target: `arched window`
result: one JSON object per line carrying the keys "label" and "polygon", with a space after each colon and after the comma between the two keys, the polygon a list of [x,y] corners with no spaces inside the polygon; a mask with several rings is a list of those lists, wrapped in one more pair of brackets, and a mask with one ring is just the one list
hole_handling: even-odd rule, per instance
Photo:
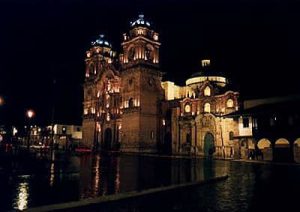
{"label": "arched window", "polygon": [[204,112],[206,113],[210,113],[211,109],[211,107],[210,103],[205,103],[204,106]]}
{"label": "arched window", "polygon": [[204,90],[204,96],[211,96],[211,89],[208,85]]}
{"label": "arched window", "polygon": [[229,132],[229,140],[233,140],[234,138],[234,132],[230,131],[232,132]]}
{"label": "arched window", "polygon": [[191,105],[188,103],[187,103],[184,108],[184,110],[186,113],[190,113],[191,111]]}
{"label": "arched window", "polygon": [[232,99],[228,99],[226,103],[227,108],[233,108],[234,107],[234,103]]}
{"label": "arched window", "polygon": [[133,98],[130,98],[129,101],[129,108],[135,107],[134,106]]}

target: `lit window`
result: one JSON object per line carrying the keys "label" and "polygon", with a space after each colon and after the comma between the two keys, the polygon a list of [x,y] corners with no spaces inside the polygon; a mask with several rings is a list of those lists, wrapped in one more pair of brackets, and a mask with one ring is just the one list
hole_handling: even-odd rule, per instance
{"label": "lit window", "polygon": [[201,61],[202,65],[202,67],[205,67],[210,65],[210,60],[206,59]]}
{"label": "lit window", "polygon": [[204,96],[211,96],[211,89],[208,85],[204,90]]}
{"label": "lit window", "polygon": [[190,104],[186,104],[184,109],[186,113],[190,113],[191,111],[191,105]]}
{"label": "lit window", "polygon": [[84,110],[84,115],[87,115],[88,113],[88,109],[86,107]]}
{"label": "lit window", "polygon": [[252,119],[253,121],[253,128],[257,129],[258,128],[257,119],[256,118]]}
{"label": "lit window", "polygon": [[154,139],[154,131],[151,131],[150,136],[151,139]]}
{"label": "lit window", "polygon": [[210,103],[205,103],[204,108],[204,112],[206,113],[210,113],[211,109]]}
{"label": "lit window", "polygon": [[233,108],[234,107],[234,103],[232,99],[228,99],[226,104],[227,106],[227,108]]}

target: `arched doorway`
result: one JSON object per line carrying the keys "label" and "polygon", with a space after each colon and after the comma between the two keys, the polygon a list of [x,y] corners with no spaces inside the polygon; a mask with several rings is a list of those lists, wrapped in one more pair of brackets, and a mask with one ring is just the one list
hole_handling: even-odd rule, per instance
{"label": "arched doorway", "polygon": [[284,138],[279,138],[275,143],[275,145],[273,157],[274,161],[286,162],[290,162],[293,161],[292,153],[290,148],[290,144],[288,140]]}
{"label": "arched doorway", "polygon": [[299,138],[295,140],[294,145],[294,161],[298,163],[300,163],[300,138]]}
{"label": "arched doorway", "polygon": [[272,149],[271,145],[272,147],[270,140],[266,139],[267,138],[263,138],[259,140],[257,144],[258,149],[261,151],[263,160],[267,160],[271,161],[272,159]]}
{"label": "arched doorway", "polygon": [[214,153],[215,149],[214,140],[214,136],[210,133],[206,133],[205,137],[204,138],[204,155],[206,156],[210,156]]}
{"label": "arched doorway", "polygon": [[104,133],[104,140],[103,149],[106,150],[110,150],[112,146],[112,132],[111,128],[107,128]]}

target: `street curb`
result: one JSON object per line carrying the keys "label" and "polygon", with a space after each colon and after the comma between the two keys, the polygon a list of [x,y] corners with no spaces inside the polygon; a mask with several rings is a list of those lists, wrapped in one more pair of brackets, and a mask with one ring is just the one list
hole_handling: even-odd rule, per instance
{"label": "street curb", "polygon": [[220,176],[216,177],[206,180],[187,183],[156,188],[149,189],[141,191],[135,191],[124,193],[117,194],[113,195],[101,196],[101,197],[85,199],[77,201],[62,203],[31,208],[30,208],[25,211],[32,212],[39,212],[68,210],[69,211],[81,209],[87,209],[90,207],[97,207],[97,205],[108,203],[112,203],[123,200],[128,200],[128,199],[141,197],[162,192],[178,190],[178,189],[189,188],[195,186],[199,186],[214,183],[228,179],[228,175],[223,175],[225,176]]}

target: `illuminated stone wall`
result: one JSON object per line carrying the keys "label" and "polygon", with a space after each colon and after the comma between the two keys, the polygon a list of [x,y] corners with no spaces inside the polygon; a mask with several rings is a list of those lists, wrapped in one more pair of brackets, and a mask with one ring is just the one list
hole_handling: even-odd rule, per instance
{"label": "illuminated stone wall", "polygon": [[[238,135],[239,131],[238,124],[231,119],[223,116],[239,109],[238,93],[226,89],[227,81],[225,77],[217,75],[202,76],[195,76],[187,80],[184,86],[177,85],[173,82],[167,81],[162,82],[162,74],[159,68],[159,34],[152,30],[149,22],[141,15],[136,21],[132,22],[129,32],[123,34],[122,51],[117,60],[110,44],[102,36],[94,42],[92,42],[92,46],[86,54],[86,77],[84,85],[83,120],[83,142],[87,145],[93,146],[95,136],[100,147],[107,148],[108,140],[111,146],[106,150],[119,150],[125,152],[163,152],[161,153],[204,155],[206,150],[205,137],[209,134],[213,140],[214,151],[213,155],[217,157],[233,157],[235,140],[230,137]],[[205,60],[203,64],[207,67],[210,65],[210,60]],[[119,144],[120,149],[116,148]]]}

